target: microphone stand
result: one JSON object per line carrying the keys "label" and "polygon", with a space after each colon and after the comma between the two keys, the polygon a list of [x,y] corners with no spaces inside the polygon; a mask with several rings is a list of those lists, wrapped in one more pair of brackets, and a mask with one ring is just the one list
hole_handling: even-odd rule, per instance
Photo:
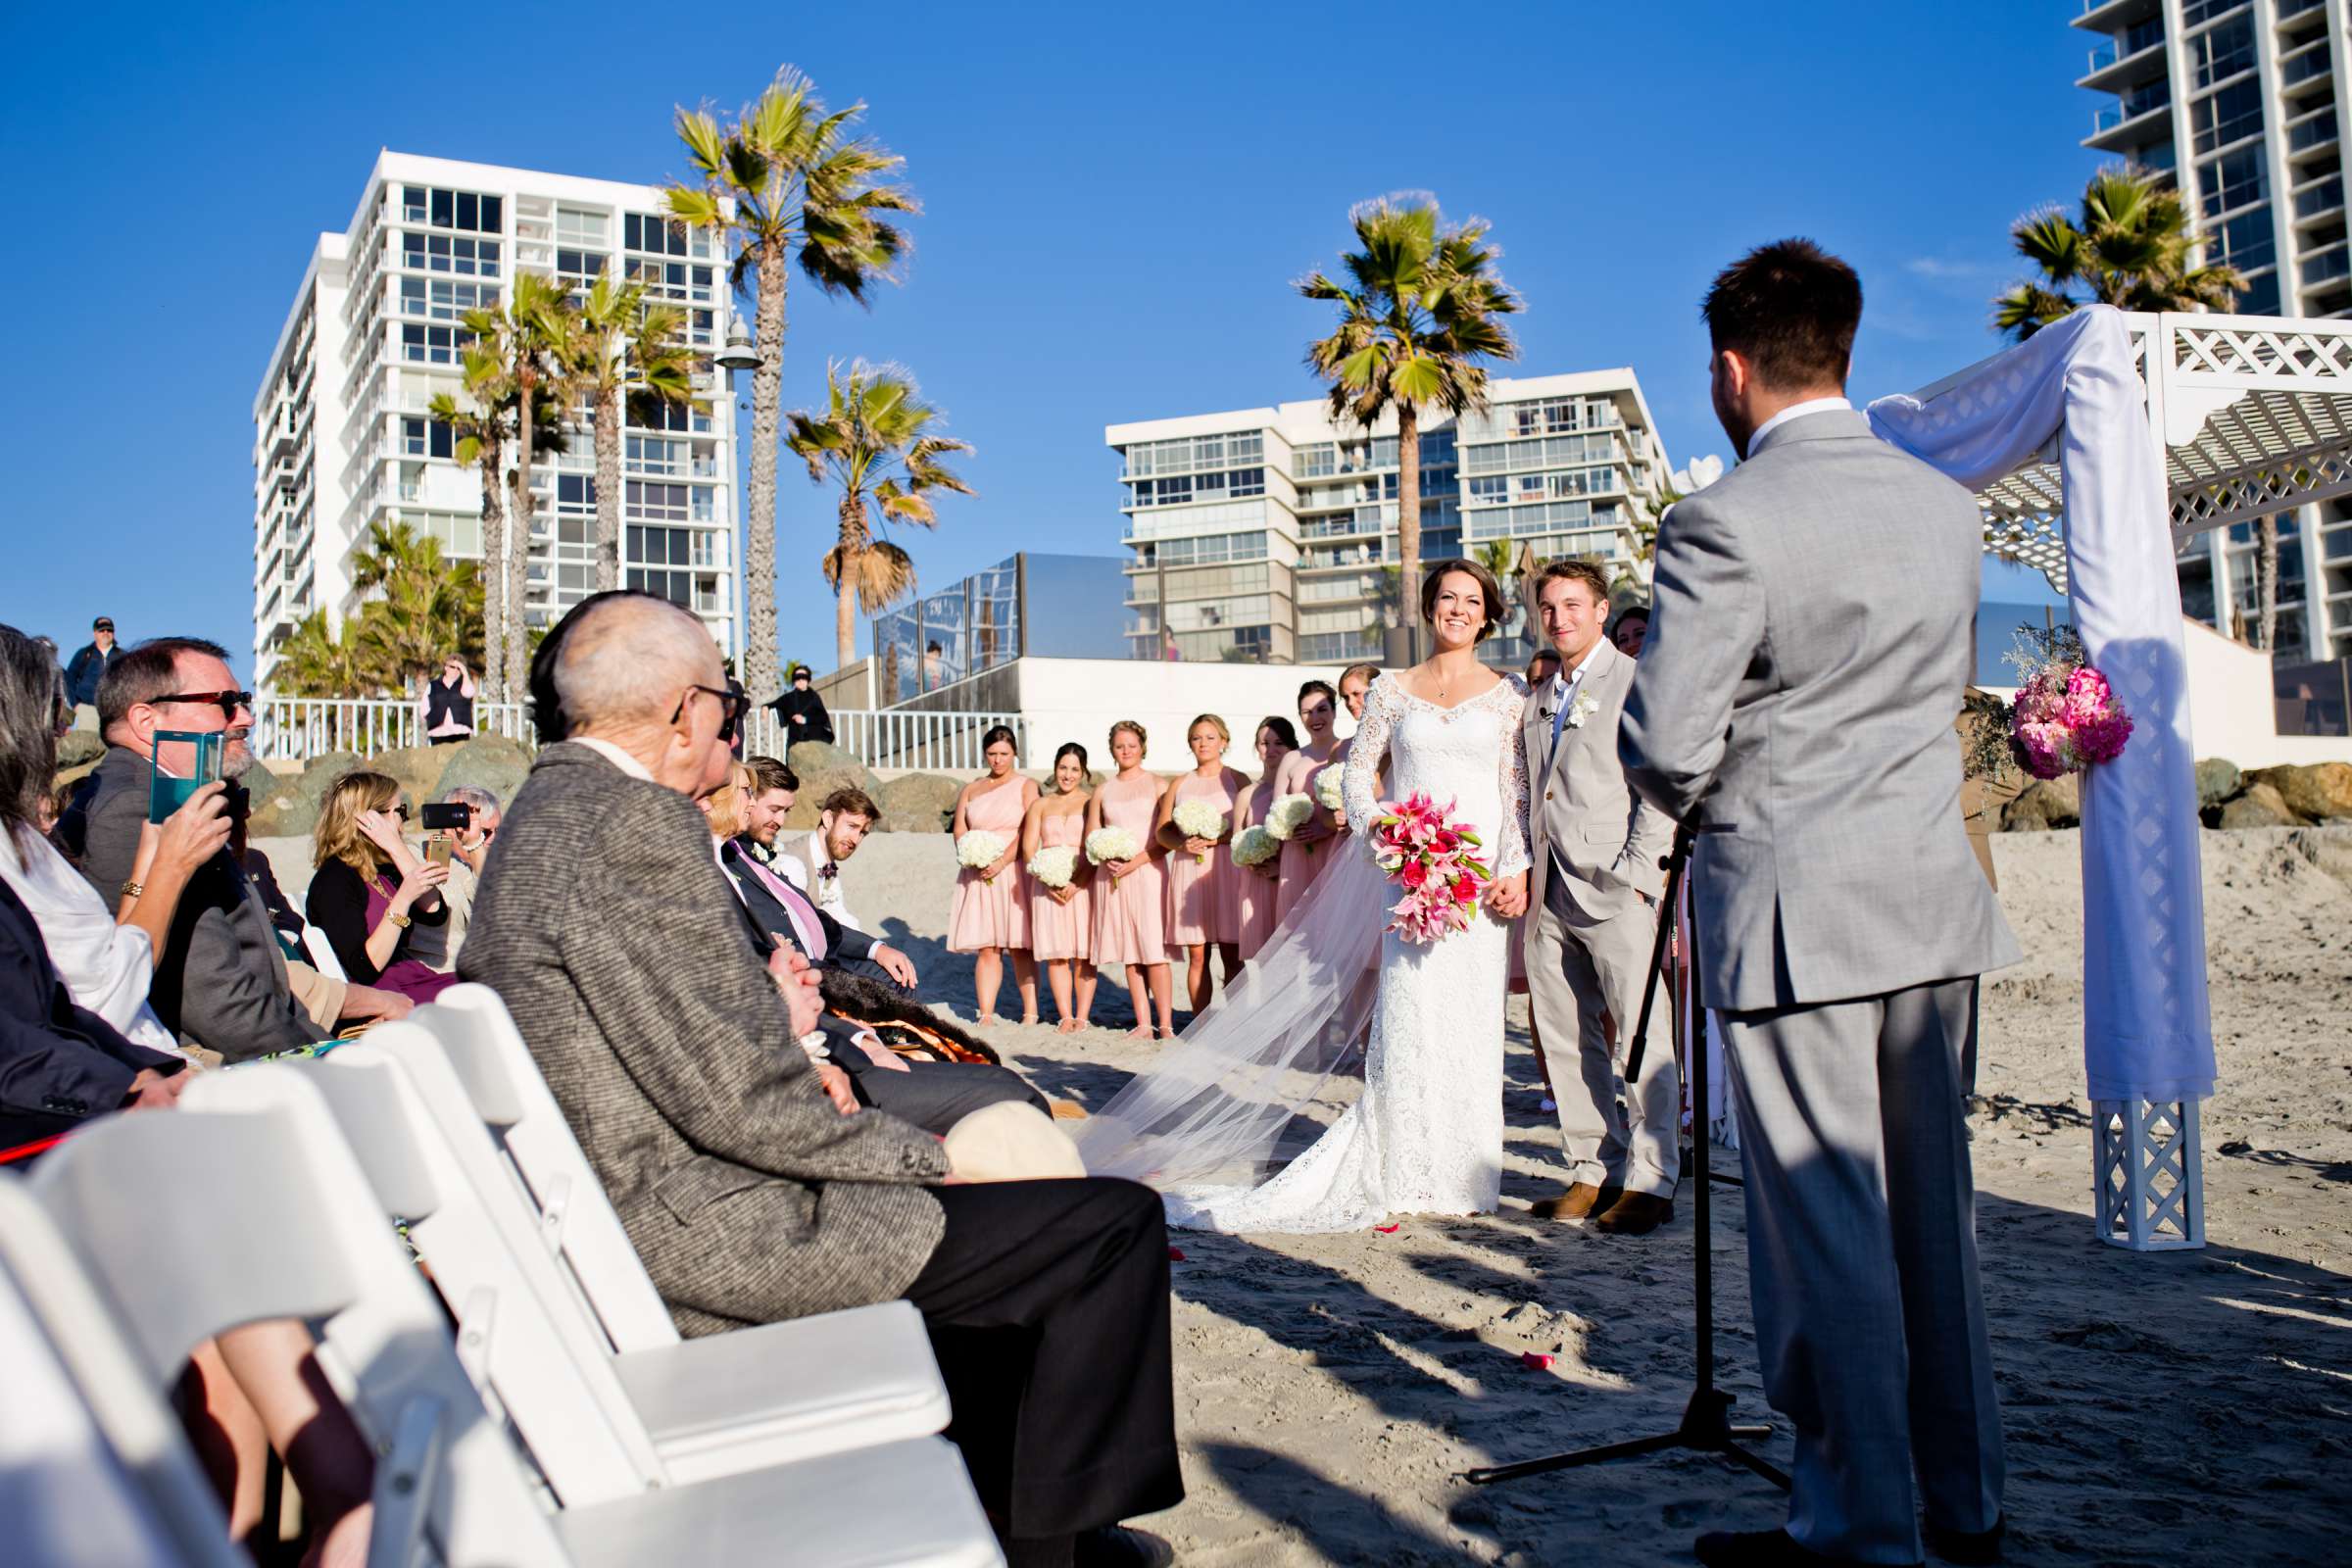
{"label": "microphone stand", "polygon": [[[1692,929],[1691,994],[1684,1000],[1687,1013],[1694,1021],[1690,1070],[1693,1136],[1692,1195],[1695,1214],[1693,1270],[1696,1331],[1696,1382],[1678,1427],[1665,1433],[1497,1466],[1474,1468],[1463,1474],[1468,1483],[1482,1486],[1574,1467],[1681,1449],[1717,1453],[1751,1470],[1787,1492],[1790,1486],[1788,1475],[1740,1444],[1768,1437],[1773,1429],[1767,1424],[1734,1424],[1730,1418],[1734,1398],[1715,1385],[1710,1192],[1710,1152],[1704,1014],[1697,996],[1699,971]],[[1643,1056],[1653,1005],[1693,841],[1691,828],[1679,825],[1668,859],[1664,900],[1649,971],[1652,983],[1645,992],[1628,1054],[1625,1077],[1629,1086],[1637,1080]]]}

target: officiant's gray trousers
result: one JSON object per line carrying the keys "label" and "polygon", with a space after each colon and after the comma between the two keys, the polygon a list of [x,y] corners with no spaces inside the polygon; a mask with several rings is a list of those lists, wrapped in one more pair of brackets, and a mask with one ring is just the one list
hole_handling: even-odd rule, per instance
{"label": "officiant's gray trousers", "polygon": [[1931,1522],[1965,1532],[1989,1529],[1999,1513],[2004,1459],[1975,1245],[1973,1186],[1960,1077],[1974,1018],[1975,978],[1820,1005],[1722,1014],[1727,1057],[1737,1083],[1753,1311],[1765,1392],[1796,1436],[1788,1533],[1817,1553],[1866,1562],[1916,1563],[1923,1556],[1914,1504],[1913,1466]]}

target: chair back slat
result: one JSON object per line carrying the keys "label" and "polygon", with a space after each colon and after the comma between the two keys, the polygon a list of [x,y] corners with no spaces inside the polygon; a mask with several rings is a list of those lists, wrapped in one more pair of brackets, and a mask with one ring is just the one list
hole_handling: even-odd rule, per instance
{"label": "chair back slat", "polygon": [[522,1037],[495,992],[477,984],[462,984],[444,992],[434,1004],[416,1010],[412,1020],[432,1031],[482,1120],[494,1129],[498,1146],[557,1245],[558,1254],[613,1348],[621,1354],[678,1344],[675,1324]]}
{"label": "chair back slat", "polygon": [[[201,1339],[242,1322],[281,1318],[310,1319],[318,1337],[318,1363],[372,1446],[389,1451],[418,1408],[434,1410],[438,1437],[420,1555],[449,1568],[560,1568],[568,1561],[503,1428],[493,1419],[456,1358],[448,1327],[312,1080],[317,1064],[277,1063],[205,1075],[189,1087],[173,1114],[134,1114],[97,1121],[44,1159],[28,1185],[133,1337],[147,1346]],[[82,1224],[109,1206],[130,1213],[139,1223]],[[212,1202],[210,1192],[234,1193],[235,1201]]]}
{"label": "chair back slat", "polygon": [[[341,1048],[318,1063],[316,1077],[331,1110],[373,1181],[380,1161],[387,1181],[396,1184],[429,1171],[436,1188],[432,1213],[410,1223],[410,1236],[459,1323],[459,1358],[497,1400],[559,1499],[568,1508],[634,1494],[669,1481],[642,1419],[622,1387],[604,1339],[536,1237],[537,1216],[524,1201],[433,1036],[412,1018],[372,1029],[367,1042]],[[401,1212],[380,1182],[376,1190],[394,1215]]]}

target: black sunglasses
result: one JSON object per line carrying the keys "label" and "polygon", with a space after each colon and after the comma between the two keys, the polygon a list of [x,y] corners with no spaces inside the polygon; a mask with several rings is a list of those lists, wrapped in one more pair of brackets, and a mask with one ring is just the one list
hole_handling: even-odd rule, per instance
{"label": "black sunglasses", "polygon": [[681,697],[669,720],[674,725],[682,715],[687,702],[694,693],[702,692],[719,699],[722,705],[722,717],[715,738],[721,742],[732,742],[738,722],[749,710],[750,699],[747,693],[694,684]]}
{"label": "black sunglasses", "polygon": [[239,709],[249,709],[254,695],[249,691],[218,691],[212,692],[168,694],[151,700],[151,706],[174,703],[213,706],[219,708],[225,717],[232,720]]}

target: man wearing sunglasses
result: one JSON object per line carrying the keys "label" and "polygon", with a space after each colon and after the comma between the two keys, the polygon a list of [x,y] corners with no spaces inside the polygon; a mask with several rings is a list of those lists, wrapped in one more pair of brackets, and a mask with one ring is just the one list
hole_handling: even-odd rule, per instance
{"label": "man wearing sunglasses", "polygon": [[[62,845],[111,907],[135,893],[159,732],[222,735],[222,775],[231,780],[232,811],[242,809],[242,791],[232,782],[253,764],[248,739],[254,719],[251,694],[238,688],[222,648],[201,639],[165,637],[126,650],[110,665],[98,686],[98,718],[108,751],[59,829]],[[162,1021],[182,1038],[235,1062],[316,1042],[329,1031],[303,1005],[266,906],[235,858],[223,852],[191,877],[179,902],[166,950],[156,956],[150,1000]],[[339,1010],[348,1017],[379,1016],[407,1010],[401,1000],[355,983],[344,994]],[[178,764],[173,753],[190,749],[167,742],[161,761],[166,773]]]}

